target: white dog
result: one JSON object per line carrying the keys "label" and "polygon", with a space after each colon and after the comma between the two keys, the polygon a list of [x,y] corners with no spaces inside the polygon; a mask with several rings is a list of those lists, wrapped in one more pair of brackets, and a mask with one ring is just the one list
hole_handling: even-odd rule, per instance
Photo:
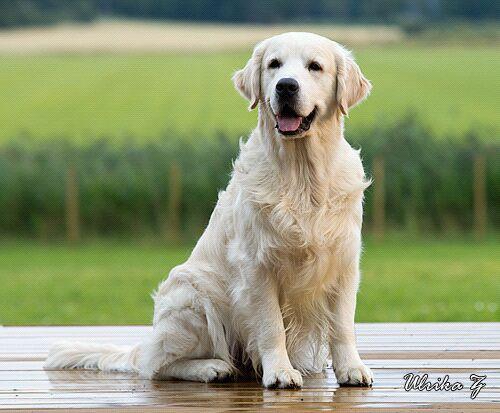
{"label": "white dog", "polygon": [[363,192],[368,185],[358,151],[354,150],[343,137],[343,116],[370,93],[371,86],[349,53],[337,43],[311,33],[285,33],[258,43],[246,66],[235,74],[233,80],[238,91],[250,101],[250,108],[259,107],[258,125],[246,143],[242,143],[229,186],[220,195],[207,228],[187,261],[173,269],[154,296],[155,308],[152,334],[142,343],[132,347],[64,342],[57,344],[51,350],[46,363],[46,368],[96,368],[104,370],[133,370],[150,379],[174,378],[206,382],[232,377],[252,365],[266,387],[293,388],[302,386],[302,375],[323,370],[330,355],[338,382],[342,384],[370,386],[372,382],[372,374],[359,357],[355,342],[354,317],[359,277]]}

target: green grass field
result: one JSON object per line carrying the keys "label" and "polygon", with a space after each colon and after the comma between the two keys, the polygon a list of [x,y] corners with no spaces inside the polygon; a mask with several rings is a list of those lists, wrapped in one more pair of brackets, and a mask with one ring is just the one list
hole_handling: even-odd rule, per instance
{"label": "green grass field", "polygon": [[[132,135],[147,140],[172,131],[196,139],[222,131],[234,134],[248,132],[255,123],[256,114],[247,112],[245,103],[233,89],[230,79],[232,72],[244,65],[250,51],[240,52],[196,53],[136,56],[130,55],[2,56],[0,63],[0,89],[2,93],[0,100],[0,142],[13,139],[22,134],[29,134],[39,138],[67,137],[85,142],[95,136],[125,137]],[[461,133],[472,127],[487,128],[487,134],[494,135],[500,128],[500,118],[497,113],[500,85],[500,54],[497,47],[485,46],[470,48],[458,46],[443,47],[401,46],[374,46],[357,50],[355,54],[361,66],[374,85],[373,93],[367,102],[352,112],[349,128],[354,129],[377,122],[390,123],[410,107],[419,113],[424,121],[439,133]]]}
{"label": "green grass field", "polygon": [[[106,324],[149,323],[152,316],[152,302],[149,295],[171,268],[185,259],[190,251],[186,248],[171,249],[157,245],[106,243],[95,242],[80,247],[52,246],[29,243],[20,244],[4,243],[0,249],[0,324]],[[445,241],[405,241],[394,239],[379,243],[367,242],[362,264],[363,279],[358,300],[357,321],[499,321],[498,296],[499,263],[497,242],[474,243],[463,240]]]}

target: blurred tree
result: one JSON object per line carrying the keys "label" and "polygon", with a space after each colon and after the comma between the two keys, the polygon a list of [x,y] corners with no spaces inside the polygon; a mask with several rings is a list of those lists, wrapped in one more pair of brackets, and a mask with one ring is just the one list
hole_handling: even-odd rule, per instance
{"label": "blurred tree", "polygon": [[0,0],[0,27],[12,27],[26,25],[38,25],[51,24],[56,22],[68,20],[73,21],[90,21],[97,15],[98,9],[97,1],[93,0],[79,0],[67,1],[45,0]]}
{"label": "blurred tree", "polygon": [[498,19],[500,12],[500,1],[496,0],[475,0],[471,1],[457,0],[442,0],[442,7],[447,16],[452,17],[458,17],[476,20],[483,19]]}
{"label": "blurred tree", "polygon": [[89,21],[99,14],[141,18],[206,21],[243,22],[265,23],[270,22],[317,21],[332,22],[375,22],[379,23],[398,22],[402,19],[424,22],[452,19],[471,20],[499,20],[500,1],[496,0],[319,0],[280,0],[268,1],[246,0],[58,0],[0,0],[0,27],[7,27],[30,24],[48,24],[64,20]]}

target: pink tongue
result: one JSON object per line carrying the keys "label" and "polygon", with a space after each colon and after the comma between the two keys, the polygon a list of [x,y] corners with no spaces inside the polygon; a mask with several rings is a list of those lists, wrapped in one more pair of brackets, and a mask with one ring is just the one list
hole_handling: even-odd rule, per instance
{"label": "pink tongue", "polygon": [[283,117],[278,115],[277,118],[278,127],[280,131],[286,132],[290,132],[294,131],[298,129],[302,121],[302,117]]}

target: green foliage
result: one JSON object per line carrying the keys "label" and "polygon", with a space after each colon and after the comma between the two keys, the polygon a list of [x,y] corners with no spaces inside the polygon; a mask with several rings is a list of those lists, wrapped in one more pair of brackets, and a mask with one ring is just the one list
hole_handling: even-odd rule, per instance
{"label": "green foliage", "polygon": [[[167,275],[171,268],[183,262],[189,254],[189,248],[167,248],[163,245],[147,243],[121,243],[100,241],[74,247],[29,243],[2,243],[0,247],[0,325],[41,324],[45,325],[56,324],[150,324],[153,312],[150,294]],[[444,240],[419,240],[404,238],[392,238],[381,243],[366,241],[362,261],[362,279],[357,308],[357,322],[439,321],[499,321],[498,294],[498,242],[473,243],[464,239]]]}
{"label": "green foliage", "polygon": [[[52,237],[62,236],[64,232],[65,175],[69,165],[75,166],[78,172],[82,225],[86,235],[116,235],[159,234],[165,223],[169,196],[169,169],[173,162],[180,166],[182,173],[181,223],[186,237],[196,234],[206,224],[217,198],[217,192],[227,185],[232,162],[237,153],[236,140],[221,136],[215,139],[202,139],[196,143],[169,135],[148,144],[136,144],[132,139],[118,146],[105,139],[83,146],[66,141],[53,141],[36,144],[11,143],[0,148],[0,230],[1,234]],[[438,139],[411,114],[391,126],[372,128],[348,136],[355,147],[361,147],[366,169],[370,175],[372,159],[377,154],[384,156],[386,164],[386,201],[388,221],[391,227],[410,229],[421,232],[432,231],[469,230],[471,226],[472,202],[472,154],[484,151],[488,156],[488,204],[491,228],[498,229],[498,222],[493,222],[500,200],[500,169],[497,160],[498,144],[484,144],[472,134],[460,139]],[[372,215],[372,190],[367,192],[366,221],[369,229]]]}
{"label": "green foliage", "polygon": [[28,25],[41,25],[50,24],[63,21],[90,21],[96,17],[97,13],[97,3],[93,0],[73,0],[69,1],[49,0],[0,0],[0,28],[5,27],[14,27]]}
{"label": "green foliage", "polygon": [[101,0],[97,2],[100,8],[108,14],[136,17],[145,17],[190,20],[214,21],[249,22],[285,22],[302,20],[383,22],[393,22],[401,16],[409,16],[429,20],[445,20],[452,17],[472,20],[491,19],[498,19],[500,11],[497,0],[444,0],[440,1],[418,0],[409,1],[402,0],[278,0],[265,2],[242,0],[165,0],[161,1],[153,0]]}
{"label": "green foliage", "polygon": [[[0,125],[0,142],[16,138],[21,134],[28,134],[39,140],[61,136],[81,142],[104,135],[123,141],[131,134],[144,142],[166,134],[184,135],[196,141],[213,136],[216,130],[231,136],[249,131],[256,125],[256,112],[247,112],[247,104],[234,89],[230,79],[233,71],[244,66],[250,51],[212,54],[199,53],[135,56],[103,55],[81,56],[3,56],[0,60]],[[500,130],[500,118],[497,113],[500,63],[498,50],[493,47],[421,47],[386,46],[356,49],[355,56],[366,75],[373,82],[374,88],[368,100],[352,111],[347,127],[347,134],[368,126],[394,122],[411,107],[418,111],[421,118],[436,134],[461,136],[469,129],[481,129],[487,139],[496,139]]]}
{"label": "green foliage", "polygon": [[213,209],[218,190],[226,185],[232,158],[236,150],[235,144],[231,144],[224,138],[204,141],[203,145],[194,145],[179,139],[166,138],[152,144],[138,146],[132,143],[115,146],[105,139],[86,146],[76,146],[68,142],[50,142],[35,147],[13,144],[4,146],[0,153],[0,229],[1,233],[50,236],[61,235],[64,223],[65,178],[68,165],[76,166],[79,179],[80,203],[83,225],[87,234],[133,234],[137,232],[158,231],[163,227],[168,203],[168,176],[170,164],[178,163],[182,171],[182,220],[186,230],[200,229]]}
{"label": "green foliage", "polygon": [[419,0],[410,1],[402,0],[278,0],[265,2],[242,0],[116,0],[1,0],[0,10],[5,18],[0,19],[0,24],[6,25],[50,23],[64,19],[80,20],[94,15],[97,11],[108,16],[124,16],[128,17],[181,20],[248,22],[285,22],[302,20],[384,22],[393,22],[402,16],[424,20],[445,20],[449,18],[459,18],[472,20],[491,19],[498,19],[499,13],[498,0],[443,0],[439,1]]}
{"label": "green foliage", "polygon": [[[487,180],[489,213],[492,221],[497,216],[500,199],[499,185],[500,181],[500,164],[496,158],[500,147],[497,143],[484,143],[472,132],[467,133],[462,139],[451,138],[435,139],[431,131],[419,121],[416,115],[410,113],[392,126],[381,126],[361,133],[360,138],[352,137],[352,141],[361,146],[366,170],[370,171],[374,154],[383,156],[386,169],[385,177],[387,221],[390,226],[425,232],[435,230],[445,231],[468,230],[472,225],[473,201],[473,158],[475,154],[486,153],[488,157]],[[373,191],[368,191],[367,196],[366,211],[369,223],[371,215]],[[491,222],[496,229],[500,222]]]}
{"label": "green foliage", "polygon": [[453,20],[445,22],[426,22],[420,19],[403,19],[398,23],[402,29],[411,39],[427,45],[436,44],[442,45],[451,44],[473,45],[488,44],[497,44],[500,39],[500,25],[494,21],[486,21],[479,24],[457,20]]}

